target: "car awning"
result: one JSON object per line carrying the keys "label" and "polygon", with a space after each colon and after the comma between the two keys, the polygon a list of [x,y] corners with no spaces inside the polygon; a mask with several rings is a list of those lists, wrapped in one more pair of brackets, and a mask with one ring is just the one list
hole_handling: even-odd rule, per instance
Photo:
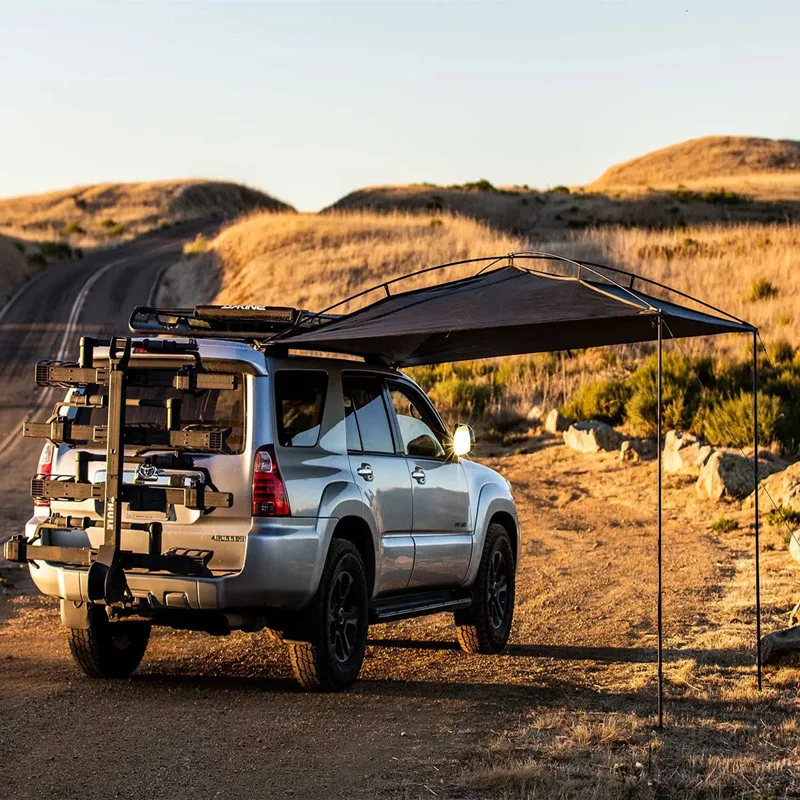
{"label": "car awning", "polygon": [[656,340],[658,315],[663,318],[665,339],[754,331],[750,324],[698,311],[610,282],[552,275],[511,265],[459,280],[390,295],[362,309],[304,331],[289,331],[278,339],[291,348],[338,352],[380,360],[399,367],[528,353],[574,349]]}

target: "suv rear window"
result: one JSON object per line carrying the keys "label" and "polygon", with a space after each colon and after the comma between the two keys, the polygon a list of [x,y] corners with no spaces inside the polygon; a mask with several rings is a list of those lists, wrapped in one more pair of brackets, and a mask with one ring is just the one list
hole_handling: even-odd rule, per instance
{"label": "suv rear window", "polygon": [[[224,439],[225,453],[236,454],[243,452],[245,439],[244,426],[244,376],[238,375],[236,390],[226,390],[209,389],[190,393],[167,387],[129,385],[126,394],[128,400],[151,401],[165,401],[173,398],[180,400],[179,428],[183,430],[200,427],[220,427],[230,429]],[[166,412],[164,408],[144,405],[127,405],[125,416],[125,426],[166,430]],[[80,409],[77,416],[79,424],[106,425],[108,421],[108,409],[104,408]]]}
{"label": "suv rear window", "polygon": [[317,370],[279,370],[274,377],[278,443],[283,447],[314,447],[319,439],[328,381],[327,373]]}

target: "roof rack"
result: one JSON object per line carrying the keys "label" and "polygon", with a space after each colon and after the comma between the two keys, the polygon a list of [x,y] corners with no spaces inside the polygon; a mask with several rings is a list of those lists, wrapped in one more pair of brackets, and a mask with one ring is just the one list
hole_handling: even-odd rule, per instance
{"label": "roof rack", "polygon": [[202,305],[191,308],[159,308],[147,306],[139,306],[134,309],[129,320],[129,329],[135,333],[179,336],[184,335],[194,338],[222,338],[262,342],[291,329],[308,329],[339,318],[340,314],[317,314],[306,310],[289,307],[250,305]]}

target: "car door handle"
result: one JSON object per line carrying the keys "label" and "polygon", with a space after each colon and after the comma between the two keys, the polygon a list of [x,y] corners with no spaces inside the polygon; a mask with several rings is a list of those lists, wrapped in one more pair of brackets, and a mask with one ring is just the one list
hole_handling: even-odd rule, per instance
{"label": "car door handle", "polygon": [[357,474],[363,478],[367,481],[373,480],[374,476],[373,470],[370,464],[366,463],[362,463],[358,469],[356,470]]}
{"label": "car door handle", "polygon": [[426,479],[426,474],[424,470],[418,466],[415,466],[414,470],[411,473],[411,477],[416,480],[420,484],[424,484]]}

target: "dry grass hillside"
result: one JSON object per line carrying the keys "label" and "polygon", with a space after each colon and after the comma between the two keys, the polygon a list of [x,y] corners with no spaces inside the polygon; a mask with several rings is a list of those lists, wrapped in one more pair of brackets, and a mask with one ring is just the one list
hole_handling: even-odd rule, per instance
{"label": "dry grass hillside", "polygon": [[785,198],[800,199],[800,142],[741,136],[709,136],[690,140],[667,147],[610,167],[601,177],[585,188],[590,191],[608,192],[619,191],[641,191],[651,187],[659,189],[672,188],[682,185],[688,188],[722,187],[763,199]]}
{"label": "dry grass hillside", "polygon": [[652,228],[666,228],[697,224],[744,222],[779,222],[800,220],[800,143],[792,141],[718,136],[692,140],[648,154],[608,169],[598,180],[584,187],[559,186],[549,190],[537,190],[526,186],[496,187],[484,180],[449,187],[425,183],[400,186],[375,186],[357,190],[338,200],[328,210],[357,210],[425,212],[443,211],[471,217],[519,235],[538,236],[593,227],[622,225]]}
{"label": "dry grass hillside", "polygon": [[[211,243],[193,243],[186,249],[210,251],[184,261],[166,274],[159,301],[187,305],[212,298],[216,292],[217,302],[236,303],[292,304],[316,311],[376,283],[439,263],[493,253],[509,252],[526,246],[522,239],[494,231],[471,219],[443,216],[358,212],[346,214],[254,214],[225,228]],[[430,283],[443,279],[440,272],[419,278]],[[454,278],[466,272],[451,268],[444,277]],[[404,282],[403,287],[412,288],[416,282]]]}
{"label": "dry grass hillside", "polygon": [[23,246],[4,236],[0,236],[0,305],[6,301],[16,287],[29,277],[35,269],[27,263],[22,251]]}
{"label": "dry grass hillside", "polygon": [[180,222],[209,217],[228,219],[257,208],[272,210],[292,210],[289,206],[259,191],[238,184],[203,180],[177,180],[135,183],[111,183],[71,188],[37,195],[0,199],[0,233],[34,241],[64,241],[75,247],[88,247],[134,237],[150,230]]}

